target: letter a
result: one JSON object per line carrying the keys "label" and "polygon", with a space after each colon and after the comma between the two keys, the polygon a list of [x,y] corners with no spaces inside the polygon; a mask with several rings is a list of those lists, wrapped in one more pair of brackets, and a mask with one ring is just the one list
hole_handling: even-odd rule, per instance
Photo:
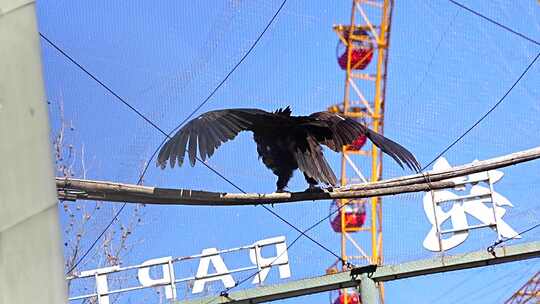
{"label": "letter a", "polygon": [[[236,284],[233,278],[230,274],[223,260],[219,254],[217,248],[207,248],[202,251],[202,255],[207,255],[200,259],[200,260],[193,287],[192,293],[199,293],[203,291],[206,283],[208,282],[221,280],[225,287],[232,287]],[[208,271],[210,263],[210,261],[216,270],[216,273],[209,275]]]}

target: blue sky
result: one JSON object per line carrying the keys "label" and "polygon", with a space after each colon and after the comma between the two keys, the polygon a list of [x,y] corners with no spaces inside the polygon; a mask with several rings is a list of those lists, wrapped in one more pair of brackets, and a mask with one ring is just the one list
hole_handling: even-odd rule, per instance
{"label": "blue sky", "polygon": [[[173,129],[208,95],[248,49],[281,3],[277,1],[232,1],[92,2],[38,1],[39,30],[56,43],[121,96],[166,131]],[[408,147],[425,165],[497,102],[539,51],[539,47],[480,19],[445,0],[410,3],[396,1],[390,47],[385,125],[385,135]],[[331,27],[335,23],[348,23],[351,1],[289,1],[253,52],[199,113],[213,109],[236,107],[255,107],[270,110],[290,104],[295,114],[308,114],[342,101],[344,77],[335,60],[336,37]],[[42,52],[47,94],[51,107],[52,130],[58,128],[58,113],[54,105],[63,100],[66,117],[74,122],[77,130],[70,135],[71,142],[80,147],[84,145],[89,178],[135,183],[143,165],[163,139],[161,134],[141,119],[42,40]],[[260,207],[232,207],[222,208],[145,206],[143,224],[133,232],[141,243],[136,245],[125,262],[128,266],[154,257],[191,255],[209,247],[229,248],[247,244],[268,237],[284,235],[292,242],[297,233]],[[451,164],[461,164],[538,146],[540,137],[537,131],[540,121],[540,67],[536,64],[495,112],[444,155]],[[385,292],[388,303],[429,303],[456,284],[459,288],[447,294],[440,303],[491,303],[503,299],[520,286],[539,267],[538,260],[405,280],[389,283]],[[421,246],[429,227],[421,206],[422,193],[384,198],[384,254],[387,264],[434,256]],[[276,177],[258,161],[250,133],[242,135],[221,147],[208,163],[248,192],[273,192]],[[539,222],[538,161],[502,170],[506,175],[495,187],[514,204],[504,217],[518,232]],[[469,6],[536,40],[540,40],[540,7],[536,1],[517,1],[463,2]],[[161,171],[152,164],[144,180],[147,185],[235,192],[232,187],[201,165]],[[336,259],[303,237],[289,252],[293,279],[320,275]],[[328,214],[329,202],[304,202],[275,207],[275,211],[302,228],[306,228]],[[339,253],[339,236],[325,222],[310,233],[314,238]],[[493,240],[494,234],[487,231],[475,233],[454,253],[484,249]],[[389,159],[384,158],[384,177],[406,174]],[[335,171],[339,174],[339,155],[327,150],[326,155]],[[299,173],[288,186],[294,191],[307,187]],[[328,303],[328,294],[309,296],[311,303]],[[531,231],[523,241],[538,240],[538,231]],[[107,215],[95,226],[96,231],[106,225]],[[505,288],[488,281],[499,277]],[[303,303],[306,298],[286,300],[290,303]],[[123,303],[137,303],[126,297]],[[108,212],[119,205],[110,204]]]}

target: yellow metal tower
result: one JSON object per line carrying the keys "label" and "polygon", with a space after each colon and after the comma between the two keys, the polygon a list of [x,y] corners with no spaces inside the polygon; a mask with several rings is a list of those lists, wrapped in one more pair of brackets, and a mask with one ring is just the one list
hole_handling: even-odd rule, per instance
{"label": "yellow metal tower", "polygon": [[540,303],[540,270],[527,282],[507,300],[503,303],[508,304],[520,304],[529,303],[531,304],[536,303]]}
{"label": "yellow metal tower", "polygon": [[[377,132],[383,135],[386,80],[390,29],[393,6],[393,0],[353,0],[349,25],[334,25],[333,29],[338,35],[340,44],[337,51],[338,63],[345,72],[345,89],[343,102],[330,106],[329,110],[361,121]],[[382,209],[381,198],[376,197],[369,201],[361,200],[343,200],[336,202],[341,208],[337,218],[340,222],[342,260],[355,264],[383,264]],[[373,145],[363,146],[366,138],[359,138],[353,145],[343,147],[341,166],[341,185],[380,180],[382,171],[382,156],[380,150]],[[367,218],[366,223],[358,222],[359,213],[352,220],[357,225],[351,225],[351,210],[362,210]],[[359,302],[346,297],[347,293],[342,291],[342,302],[349,304]],[[383,287],[379,286],[380,296],[383,303]]]}

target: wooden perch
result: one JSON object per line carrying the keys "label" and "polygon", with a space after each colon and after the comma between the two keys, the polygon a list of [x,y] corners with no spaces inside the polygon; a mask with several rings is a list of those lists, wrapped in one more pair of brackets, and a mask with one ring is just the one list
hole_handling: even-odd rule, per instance
{"label": "wooden perch", "polygon": [[435,189],[455,188],[455,183],[449,179],[517,164],[540,158],[540,147],[535,148],[499,157],[455,167],[447,170],[435,172],[431,171],[425,173],[395,178],[367,184],[357,184],[335,189],[331,192],[304,192],[263,194],[251,193],[244,194],[238,193],[225,193],[201,191],[185,189],[171,189],[110,182],[63,178],[56,178],[56,182],[59,200],[75,200],[79,199],[152,204],[177,205],[195,205],[218,206],[271,204],[315,200],[363,198],[378,196],[385,196],[413,192],[427,191]]}

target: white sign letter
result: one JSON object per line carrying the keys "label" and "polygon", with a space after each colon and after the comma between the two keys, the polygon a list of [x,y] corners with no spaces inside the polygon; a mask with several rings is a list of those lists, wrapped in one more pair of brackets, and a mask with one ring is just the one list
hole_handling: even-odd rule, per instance
{"label": "white sign letter", "polygon": [[[174,275],[174,271],[171,264],[168,263],[172,260],[172,257],[165,257],[161,258],[153,259],[143,262],[141,266],[152,264],[163,263],[167,264],[161,264],[162,268],[163,277],[158,279],[152,279],[150,276],[150,266],[148,267],[139,268],[138,273],[138,278],[141,285],[146,286],[152,286],[164,284],[172,284],[175,279]],[[171,286],[173,285],[164,286],[165,291],[165,295],[167,299],[176,299],[176,289]]]}
{"label": "white sign letter", "polygon": [[96,291],[98,295],[98,304],[109,304],[109,295],[101,295],[108,292],[108,285],[107,278],[106,274],[107,274],[116,270],[120,268],[117,264],[116,266],[109,267],[92,270],[86,271],[82,271],[80,275],[81,277],[86,276],[94,276],[96,279]]}
{"label": "white sign letter", "polygon": [[[219,254],[217,248],[207,248],[202,251],[202,255],[209,255],[211,256],[201,257],[196,275],[192,293],[201,293],[204,289],[204,285],[208,282],[221,280],[225,287],[232,287],[236,284],[233,278],[230,274],[223,260]],[[208,270],[210,263],[210,261],[216,270],[216,273],[209,275]]]}
{"label": "white sign letter", "polygon": [[[260,284],[265,280],[273,264],[278,266],[280,278],[287,278],[291,276],[291,272],[290,270],[287,249],[284,236],[277,237],[266,239],[253,243],[257,247],[250,249],[249,255],[251,262],[257,266],[260,272],[254,278],[252,282],[254,284]],[[270,246],[271,245],[275,245],[276,251],[276,256],[263,258],[261,252],[262,247]]]}

